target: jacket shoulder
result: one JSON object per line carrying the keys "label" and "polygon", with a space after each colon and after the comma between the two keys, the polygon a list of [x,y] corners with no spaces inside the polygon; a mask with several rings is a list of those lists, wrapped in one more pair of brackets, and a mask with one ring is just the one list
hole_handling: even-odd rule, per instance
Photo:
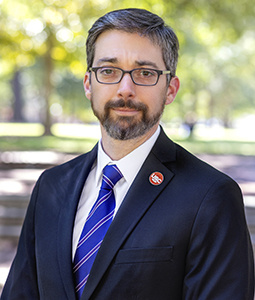
{"label": "jacket shoulder", "polygon": [[91,151],[84,154],[82,154],[68,161],[61,164],[45,170],[41,175],[39,179],[43,178],[47,180],[48,179],[53,181],[57,180],[61,180],[61,178],[68,176],[66,175],[71,175],[72,173],[77,175],[79,173],[85,168],[90,170],[96,158],[97,154],[97,144]]}
{"label": "jacket shoulder", "polygon": [[179,169],[183,169],[183,168],[187,169],[188,173],[192,173],[194,178],[201,176],[202,178],[200,179],[216,179],[220,179],[234,182],[234,180],[226,174],[221,171],[213,166],[202,160],[182,147],[181,145],[175,144],[176,150],[176,168]]}

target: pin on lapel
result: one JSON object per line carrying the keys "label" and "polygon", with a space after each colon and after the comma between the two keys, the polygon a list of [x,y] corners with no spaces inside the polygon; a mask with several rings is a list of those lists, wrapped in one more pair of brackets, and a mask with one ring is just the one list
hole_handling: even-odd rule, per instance
{"label": "pin on lapel", "polygon": [[164,178],[163,174],[159,172],[154,172],[150,175],[149,180],[151,184],[156,186],[161,184],[163,182]]}

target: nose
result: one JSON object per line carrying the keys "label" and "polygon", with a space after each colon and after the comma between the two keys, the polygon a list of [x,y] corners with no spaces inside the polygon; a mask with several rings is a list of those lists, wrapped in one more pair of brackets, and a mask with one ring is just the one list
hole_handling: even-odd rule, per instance
{"label": "nose", "polygon": [[135,93],[135,85],[132,80],[130,74],[126,73],[123,77],[121,81],[119,82],[118,87],[118,97],[124,98],[130,98],[134,97]]}

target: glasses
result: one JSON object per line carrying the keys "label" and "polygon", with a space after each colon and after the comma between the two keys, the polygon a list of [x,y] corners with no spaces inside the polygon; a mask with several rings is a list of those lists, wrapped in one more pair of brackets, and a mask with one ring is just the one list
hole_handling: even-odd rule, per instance
{"label": "glasses", "polygon": [[161,71],[163,70],[158,70],[147,68],[138,68],[128,71],[126,71],[120,68],[116,67],[90,67],[89,72],[93,71],[95,73],[96,79],[99,83],[104,84],[116,84],[120,82],[126,73],[130,74],[132,80],[134,84],[142,86],[153,86],[157,84],[159,79],[159,76],[169,74],[171,77],[171,73],[169,70]]}

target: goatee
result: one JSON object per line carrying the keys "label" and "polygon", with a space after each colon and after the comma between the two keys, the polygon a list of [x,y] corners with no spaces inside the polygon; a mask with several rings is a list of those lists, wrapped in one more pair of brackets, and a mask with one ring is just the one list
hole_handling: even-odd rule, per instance
{"label": "goatee", "polygon": [[[135,102],[130,99],[126,101],[122,99],[116,100],[117,101],[112,100],[108,101],[105,106],[102,114],[99,113],[95,108],[93,104],[93,99],[91,99],[92,110],[110,137],[111,137],[117,140],[125,140],[134,139],[143,135],[153,127],[160,119],[164,110],[165,102],[164,100],[162,104],[159,111],[152,115],[149,114],[148,106],[146,104],[139,102]],[[111,116],[111,110],[116,108],[122,108],[133,109],[141,112],[141,117],[137,119],[137,116]]]}

